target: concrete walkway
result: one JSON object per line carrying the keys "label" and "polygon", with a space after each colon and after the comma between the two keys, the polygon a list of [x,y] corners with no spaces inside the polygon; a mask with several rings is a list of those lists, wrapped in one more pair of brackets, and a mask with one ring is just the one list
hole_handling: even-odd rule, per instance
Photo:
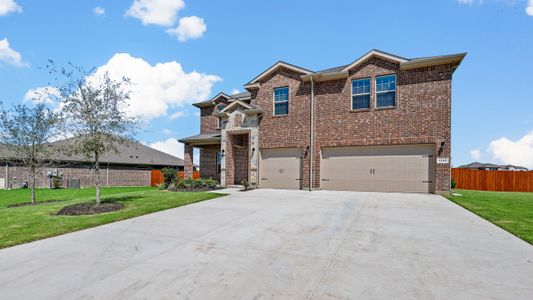
{"label": "concrete walkway", "polygon": [[6,249],[0,251],[0,298],[7,299],[533,299],[533,247],[504,231],[439,196],[429,195],[332,192],[322,191],[316,192],[269,190],[258,190],[249,192],[237,192],[229,196]]}

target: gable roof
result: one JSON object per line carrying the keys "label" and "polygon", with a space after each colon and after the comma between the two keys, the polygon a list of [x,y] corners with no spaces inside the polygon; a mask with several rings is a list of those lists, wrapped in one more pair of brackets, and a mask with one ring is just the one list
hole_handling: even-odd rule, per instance
{"label": "gable roof", "polygon": [[251,106],[239,100],[235,100],[224,108],[220,113],[226,113],[235,106],[242,106],[247,109],[251,108]]}
{"label": "gable roof", "polygon": [[308,81],[312,79],[317,82],[338,79],[347,78],[349,70],[363,63],[373,57],[379,57],[391,61],[396,62],[400,65],[400,70],[407,70],[417,68],[439,65],[446,64],[451,64],[453,72],[458,67],[466,55],[467,53],[427,57],[408,59],[382,51],[375,49],[373,49],[350,64],[326,69],[314,73],[301,75],[301,79],[304,81]]}
{"label": "gable roof", "polygon": [[303,74],[310,74],[314,72],[312,71],[304,68],[288,63],[282,61],[278,61],[246,84],[245,83],[245,88],[253,88],[256,83],[274,71],[281,67],[283,67],[296,72]]}
{"label": "gable roof", "polygon": [[[111,151],[104,153],[100,159],[101,164],[115,164],[138,165],[178,166],[183,166],[184,162],[182,159],[149,147],[138,142],[130,141],[126,141],[116,145],[117,152]],[[49,158],[54,161],[65,162],[86,162],[87,160],[80,155],[67,155],[59,152]],[[0,159],[10,159],[14,157],[8,145],[0,144]],[[52,147],[58,147],[56,148],[66,147],[74,141],[71,139],[65,139],[51,144]]]}
{"label": "gable roof", "polygon": [[203,107],[211,106],[213,105],[222,98],[226,99],[230,99],[232,97],[223,92],[219,92],[217,95],[212,98],[211,99],[195,103],[192,104],[192,105],[200,108]]}
{"label": "gable roof", "polygon": [[381,51],[376,49],[372,49],[372,50],[368,52],[350,64],[346,65],[341,71],[347,71],[364,62],[372,57],[376,56],[389,60],[400,63],[408,61],[408,59]]}

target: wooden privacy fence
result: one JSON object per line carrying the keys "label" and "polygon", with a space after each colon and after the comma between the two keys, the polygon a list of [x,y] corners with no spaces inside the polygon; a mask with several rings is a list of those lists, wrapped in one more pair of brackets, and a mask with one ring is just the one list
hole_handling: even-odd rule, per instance
{"label": "wooden privacy fence", "polygon": [[533,192],[533,171],[499,171],[477,170],[454,168],[452,170],[452,178],[455,180],[457,189],[481,190],[492,191],[503,191],[526,192]]}
{"label": "wooden privacy fence", "polygon": [[[163,183],[164,179],[161,170],[151,170],[151,186],[154,187],[162,183]],[[198,171],[193,171],[193,179],[199,179],[200,177],[200,172]],[[183,178],[185,177],[184,171],[178,171],[177,173],[178,177]]]}

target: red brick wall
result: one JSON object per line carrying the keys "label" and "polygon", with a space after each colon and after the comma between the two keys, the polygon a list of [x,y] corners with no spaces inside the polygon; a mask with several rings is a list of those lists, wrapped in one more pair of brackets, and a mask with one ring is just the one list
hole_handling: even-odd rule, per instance
{"label": "red brick wall", "polygon": [[[101,186],[133,186],[150,186],[150,169],[142,169],[132,166],[115,166],[111,165],[108,173],[106,165],[102,165],[100,172],[100,180]],[[63,178],[64,188],[67,184],[67,180],[71,178],[80,179],[80,186],[85,187],[94,186],[94,171],[87,165],[72,164],[67,166],[44,168],[38,173],[36,187],[48,187],[49,183],[47,177],[48,171],[58,171],[58,173],[63,174]],[[29,181],[28,173],[21,167],[11,165],[9,168],[9,183],[17,187],[23,182]],[[0,178],[5,178],[5,165],[1,167]],[[16,181],[12,177],[17,177]]]}
{"label": "red brick wall", "polygon": [[[252,104],[257,105],[263,109],[263,114],[259,124],[259,148],[301,148],[303,151],[309,145],[310,137],[309,131],[310,125],[310,83],[305,83],[300,80],[300,74],[294,72],[284,68],[280,68],[262,80],[260,89],[256,91],[252,91]],[[273,89],[277,87],[282,87],[289,86],[289,114],[284,116],[273,116]],[[304,176],[303,185],[308,187],[308,175],[309,161],[307,158],[303,160],[302,169]]]}
{"label": "red brick wall", "polygon": [[200,132],[203,133],[212,133],[217,131],[218,125],[218,118],[213,116],[212,115],[214,108],[215,107],[207,107],[205,108],[201,108],[201,113]]}
{"label": "red brick wall", "polygon": [[[378,58],[373,58],[349,71],[349,79],[321,82],[315,84],[315,127],[314,176],[313,187],[320,187],[320,147],[407,144],[429,143],[434,144],[436,155],[442,141],[446,144],[440,156],[450,156],[451,86],[451,66],[447,65],[403,71],[399,71],[399,64]],[[309,134],[310,84],[301,82],[298,74],[282,68],[273,73],[262,81],[260,89],[252,94],[252,102],[262,108],[264,112],[259,128],[260,148],[300,147],[304,150],[309,144]],[[375,107],[374,82],[375,76],[397,73],[397,107],[390,109],[379,109]],[[351,79],[372,77],[371,108],[367,111],[351,111]],[[289,85],[289,116],[273,116],[273,88]],[[450,165],[436,165],[436,191],[448,191],[450,183]],[[304,176],[303,187],[309,187],[308,174],[309,156],[304,158],[303,171]]]}
{"label": "red brick wall", "polygon": [[[205,107],[201,108],[200,115],[201,115],[200,130],[201,133],[211,133],[219,131],[218,125],[219,123],[219,118],[214,116],[212,116],[212,114],[216,108],[215,106],[210,106],[212,107]],[[223,103],[227,105],[227,101],[222,101],[222,100],[216,104]]]}
{"label": "red brick wall", "polygon": [[220,152],[220,145],[211,145],[213,146],[208,146],[200,148],[200,174],[202,178],[212,178],[220,181],[220,174],[217,174],[216,165],[216,155],[219,150]]}

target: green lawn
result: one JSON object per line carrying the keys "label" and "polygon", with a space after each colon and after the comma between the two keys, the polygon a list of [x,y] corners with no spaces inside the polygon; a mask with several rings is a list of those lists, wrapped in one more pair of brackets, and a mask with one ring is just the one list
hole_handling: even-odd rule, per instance
{"label": "green lawn", "polygon": [[37,201],[52,200],[64,200],[66,201],[12,208],[6,208],[9,204],[25,202],[29,202],[30,190],[26,189],[10,190],[0,190],[0,249],[49,237],[134,217],[162,210],[219,197],[224,194],[206,193],[182,193],[163,191],[148,187],[119,187],[115,188],[102,188],[102,201],[116,201],[125,204],[126,208],[120,211],[86,216],[56,216],[55,213],[64,206],[82,202],[94,201],[95,189],[64,189],[60,190],[38,189],[37,194]]}
{"label": "green lawn", "polygon": [[474,191],[472,190],[456,190],[455,192],[463,195],[462,197],[456,196],[449,196],[448,199],[467,209],[524,240],[533,244],[533,193],[507,192]]}

